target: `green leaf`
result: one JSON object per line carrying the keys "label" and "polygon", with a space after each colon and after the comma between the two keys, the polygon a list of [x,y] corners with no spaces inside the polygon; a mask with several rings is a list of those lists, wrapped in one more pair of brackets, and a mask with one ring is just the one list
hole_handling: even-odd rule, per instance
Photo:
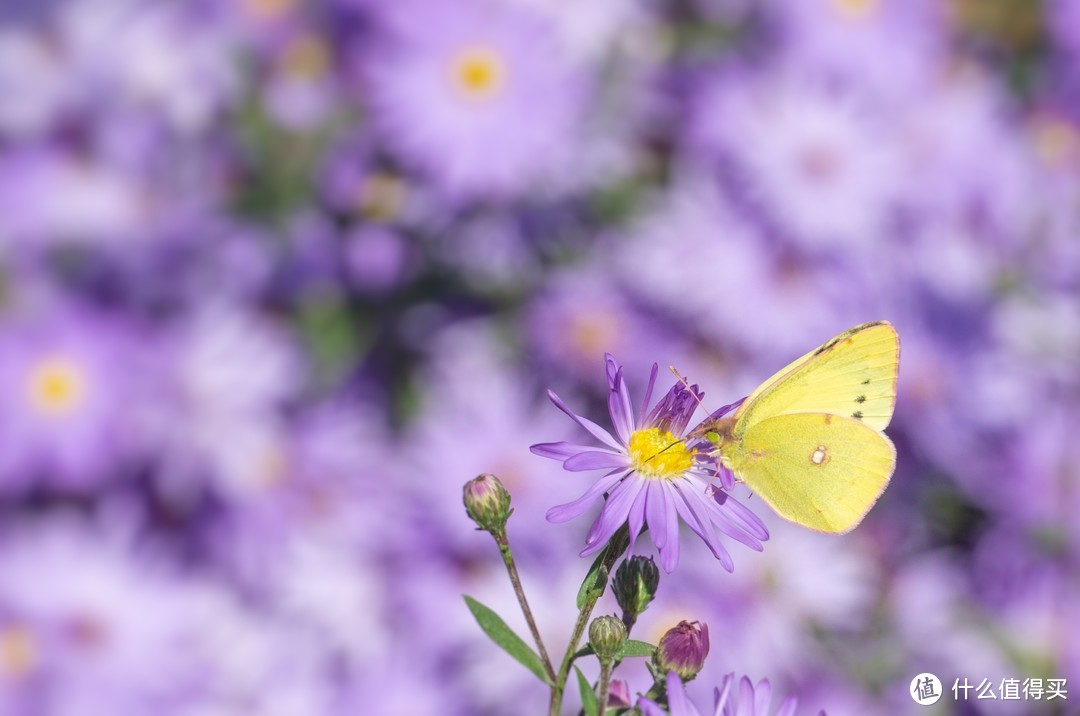
{"label": "green leaf", "polygon": [[619,659],[637,657],[651,657],[657,648],[653,645],[643,641],[627,639],[622,644],[616,656]]}
{"label": "green leaf", "polygon": [[590,568],[577,593],[576,605],[578,610],[582,609],[587,601],[594,601],[603,595],[607,585],[608,571],[602,564],[609,548],[602,550]]}
{"label": "green leaf", "polygon": [[575,666],[574,668],[577,675],[577,679],[582,703],[585,716],[597,716],[599,706],[597,697],[592,687],[579,668]]}
{"label": "green leaf", "polygon": [[494,611],[466,595],[463,595],[467,605],[480,627],[487,636],[510,655],[531,671],[546,684],[552,685],[550,680],[546,673],[542,660]]}
{"label": "green leaf", "polygon": [[587,644],[576,652],[573,656],[575,660],[582,657],[592,655],[595,653],[591,645]]}

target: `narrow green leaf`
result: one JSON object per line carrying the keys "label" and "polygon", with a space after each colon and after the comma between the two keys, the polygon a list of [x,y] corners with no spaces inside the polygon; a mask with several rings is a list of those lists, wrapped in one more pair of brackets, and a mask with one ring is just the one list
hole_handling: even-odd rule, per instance
{"label": "narrow green leaf", "polygon": [[657,648],[653,645],[643,641],[627,639],[622,644],[617,654],[617,658],[647,657],[651,657]]}
{"label": "narrow green leaf", "polygon": [[467,605],[480,627],[487,636],[510,655],[531,671],[546,684],[551,685],[551,681],[547,675],[541,659],[494,611],[466,595],[463,595]]}
{"label": "narrow green leaf", "polygon": [[577,651],[573,656],[575,660],[582,657],[592,655],[595,653],[591,645],[586,644],[586,645]]}
{"label": "narrow green leaf", "polygon": [[596,694],[588,681],[579,668],[575,666],[574,668],[577,675],[577,679],[582,703],[585,716],[597,716],[599,706]]}

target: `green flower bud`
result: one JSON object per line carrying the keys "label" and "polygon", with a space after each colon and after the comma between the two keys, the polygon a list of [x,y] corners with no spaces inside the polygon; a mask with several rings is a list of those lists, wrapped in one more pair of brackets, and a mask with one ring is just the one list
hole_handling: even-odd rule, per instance
{"label": "green flower bud", "polygon": [[675,671],[683,682],[691,680],[701,671],[709,651],[709,638],[707,625],[698,621],[692,622],[682,621],[677,625],[670,629],[661,637],[653,658],[653,663],[661,674]]}
{"label": "green flower bud", "polygon": [[619,618],[609,615],[604,615],[593,620],[589,628],[589,643],[601,662],[609,662],[613,661],[627,635],[626,627]]}
{"label": "green flower bud", "polygon": [[464,484],[463,500],[468,516],[477,524],[478,528],[495,534],[503,531],[512,510],[510,509],[511,497],[498,478],[490,474],[482,474]]}
{"label": "green flower bud", "polygon": [[659,570],[651,557],[633,556],[620,563],[613,581],[613,590],[618,603],[622,609],[624,621],[629,624],[633,624],[639,614],[644,612],[655,596],[660,576]]}

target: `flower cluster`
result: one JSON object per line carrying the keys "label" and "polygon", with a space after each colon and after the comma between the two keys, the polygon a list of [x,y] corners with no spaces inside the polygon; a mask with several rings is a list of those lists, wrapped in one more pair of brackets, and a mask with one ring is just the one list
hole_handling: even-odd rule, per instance
{"label": "flower cluster", "polygon": [[[516,713],[544,687],[488,650],[456,595],[485,593],[514,606],[486,535],[467,529],[461,483],[494,472],[514,499],[509,531],[542,635],[568,633],[587,561],[626,525],[641,559],[653,558],[665,598],[649,601],[652,570],[598,597],[598,614],[637,614],[631,638],[653,643],[684,618],[707,622],[714,652],[689,691],[745,672],[841,715],[907,713],[910,676],[928,669],[980,678],[1080,678],[1075,586],[1080,575],[1076,425],[1080,423],[1080,24],[1075,1],[728,0],[543,2],[539,0],[186,0],[0,1],[0,589],[0,714],[159,714]],[[899,398],[890,433],[900,452],[893,486],[858,532],[834,540],[783,524],[688,440],[694,409],[735,401],[786,362],[848,326],[884,316],[904,338]],[[486,481],[469,498],[478,516],[497,529],[510,508]],[[654,362],[691,375],[710,392],[658,377]],[[610,689],[630,708],[640,686]],[[727,702],[745,711],[747,700],[732,681]],[[576,426],[543,404],[543,387],[566,413]]]}

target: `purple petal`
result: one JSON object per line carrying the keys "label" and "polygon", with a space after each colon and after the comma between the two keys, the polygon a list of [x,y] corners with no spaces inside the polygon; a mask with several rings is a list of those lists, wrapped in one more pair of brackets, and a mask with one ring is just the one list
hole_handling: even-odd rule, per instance
{"label": "purple petal", "polygon": [[645,514],[653,542],[659,550],[666,541],[666,529],[664,523],[665,508],[663,492],[658,484],[658,480],[649,480],[648,488],[649,492],[645,508]]}
{"label": "purple petal", "polygon": [[730,404],[724,406],[709,414],[703,422],[713,421],[723,417],[733,410],[739,407],[744,402],[746,398],[744,397]]}
{"label": "purple petal", "polygon": [[764,542],[769,539],[769,533],[765,525],[756,514],[734,497],[727,493],[717,491],[713,496],[713,502],[722,510],[726,511],[737,524],[749,534]]}
{"label": "purple petal", "polygon": [[532,445],[529,449],[532,453],[542,457],[563,461],[581,452],[593,451],[597,450],[596,446],[589,446],[571,443],[564,441],[541,443]]}
{"label": "purple petal", "polygon": [[764,678],[759,681],[754,689],[754,709],[755,713],[766,713],[770,705],[772,694],[772,689],[769,680]]}
{"label": "purple petal", "polygon": [[678,497],[666,493],[668,489],[664,489],[665,497],[665,516],[667,532],[664,548],[660,548],[661,564],[667,574],[673,572],[679,561],[680,554],[679,523],[675,502]]}
{"label": "purple petal", "polygon": [[732,687],[734,683],[734,674],[730,673],[724,676],[721,687],[714,690],[714,699],[715,707],[714,716],[721,716],[727,705],[731,692]]}
{"label": "purple petal", "polygon": [[614,379],[614,384],[609,392],[608,399],[608,407],[612,423],[621,442],[628,445],[633,429],[633,411],[623,376],[623,369],[619,368]]}
{"label": "purple petal", "polygon": [[652,367],[650,377],[639,414],[645,417],[648,413],[648,407],[654,387],[656,378],[658,374],[658,364],[654,363]]}
{"label": "purple petal", "polygon": [[604,357],[605,361],[605,368],[606,376],[610,390],[615,387],[621,367],[617,361],[611,353],[605,353]]}
{"label": "purple petal", "polygon": [[734,567],[732,558],[728,552],[718,540],[712,528],[712,522],[707,517],[703,519],[702,514],[707,515],[707,507],[701,505],[701,515],[692,502],[697,498],[692,485],[686,491],[681,486],[677,487],[678,497],[676,501],[676,508],[683,519],[688,525],[707,545],[726,571],[732,572]]}
{"label": "purple petal", "polygon": [[727,468],[721,465],[718,471],[723,489],[730,492],[734,487],[735,483],[735,477],[733,472]]}
{"label": "purple petal", "polygon": [[593,502],[628,474],[627,471],[617,470],[601,478],[588,489],[581,497],[574,501],[553,507],[547,511],[546,518],[549,522],[560,523],[573,519],[585,512]]}
{"label": "purple petal", "polygon": [[567,459],[563,464],[564,469],[571,471],[585,471],[602,469],[629,468],[629,459],[625,454],[606,451],[591,450],[586,452],[581,452]]}
{"label": "purple petal", "polygon": [[644,522],[644,516],[647,499],[648,489],[644,487],[639,492],[630,509],[628,516],[629,540],[628,553],[632,553],[635,542],[637,537],[640,533]]}
{"label": "purple petal", "polygon": [[788,696],[784,701],[777,712],[776,716],[794,716],[797,708],[798,702],[797,698],[794,696]]}
{"label": "purple petal", "polygon": [[634,431],[634,407],[630,401],[630,391],[626,389],[626,381],[622,368],[610,353],[605,353],[604,358],[607,363],[608,387],[608,412],[611,416],[611,424],[615,426],[616,433],[624,444],[630,444],[630,436]]}
{"label": "purple petal", "polygon": [[612,536],[627,520],[630,507],[644,486],[642,480],[633,476],[625,480],[610,494],[607,502],[604,506],[598,519],[594,524],[586,538],[586,548],[581,552],[581,556],[586,556],[600,550]]}
{"label": "purple petal", "polygon": [[653,701],[642,696],[638,698],[637,706],[644,716],[667,716],[666,712]]}
{"label": "purple petal", "polygon": [[[707,506],[709,516],[714,525],[723,533],[756,551],[763,551],[763,545],[753,536],[740,527],[731,517],[726,504],[722,507],[713,500],[706,498],[700,503]],[[729,505],[734,500],[728,500]]]}
{"label": "purple petal", "polygon": [[604,429],[592,421],[586,418],[575,414],[565,404],[553,391],[549,390],[548,395],[552,402],[569,417],[595,437],[597,439],[615,449],[621,451],[623,446],[618,442]]}
{"label": "purple petal", "polygon": [[667,678],[667,687],[669,707],[671,716],[700,716],[700,712],[690,701],[686,693],[685,689],[678,676],[675,672],[669,672]]}

